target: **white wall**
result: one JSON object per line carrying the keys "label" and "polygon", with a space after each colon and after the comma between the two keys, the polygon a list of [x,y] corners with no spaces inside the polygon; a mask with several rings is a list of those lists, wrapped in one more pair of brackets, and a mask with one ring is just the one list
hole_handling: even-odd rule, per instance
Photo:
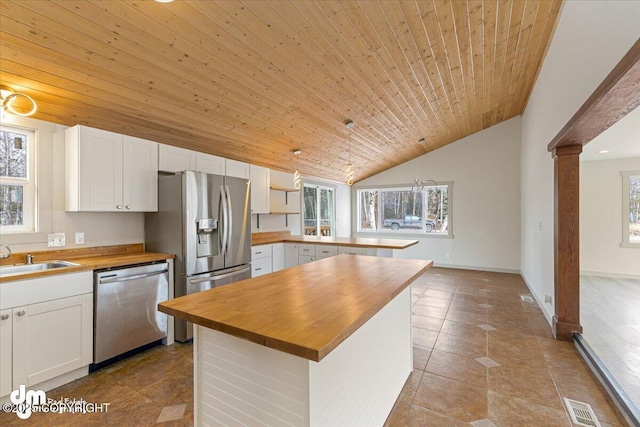
{"label": "white wall", "polygon": [[[38,200],[39,208],[39,232],[33,233],[7,234],[3,232],[0,236],[1,244],[9,244],[13,252],[47,250],[47,234],[53,232],[66,234],[66,248],[100,246],[136,243],[144,243],[144,213],[98,213],[64,212],[65,187],[64,178],[64,127],[52,123],[9,115],[2,123],[35,129],[38,146],[37,169]],[[85,232],[85,245],[75,245],[75,232]]]}
{"label": "white wall", "polygon": [[580,265],[583,274],[606,276],[633,276],[640,277],[640,248],[629,248],[621,247],[623,222],[622,205],[622,178],[619,172],[626,171],[640,171],[640,158],[581,162],[580,167]]}
{"label": "white wall", "polygon": [[[456,142],[395,167],[360,182],[355,187],[365,187],[394,184],[410,184],[416,178],[433,179],[438,182],[453,181],[452,218],[454,239],[412,234],[388,233],[386,237],[419,239],[419,244],[401,251],[396,251],[395,256],[405,258],[432,259],[438,265],[513,272],[520,272],[520,116],[507,121],[462,139]],[[360,236],[381,236],[360,232]],[[446,253],[451,253],[451,259],[446,259]]]}
{"label": "white wall", "polygon": [[[640,1],[573,1],[564,2],[553,39],[525,111],[522,122],[522,219],[521,223],[522,245],[521,261],[522,275],[538,301],[543,301],[545,294],[554,295],[553,250],[553,161],[546,149],[547,145],[578,109],[640,36]],[[549,320],[555,311],[550,304],[540,304]]]}

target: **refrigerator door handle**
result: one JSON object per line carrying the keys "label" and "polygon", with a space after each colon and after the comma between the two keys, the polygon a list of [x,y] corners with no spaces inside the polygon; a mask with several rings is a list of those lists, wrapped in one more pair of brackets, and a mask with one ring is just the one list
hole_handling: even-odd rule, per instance
{"label": "refrigerator door handle", "polygon": [[222,203],[223,228],[221,247],[221,255],[224,257],[226,254],[228,243],[228,233],[229,229],[228,220],[229,222],[228,213],[228,204],[226,191],[225,187],[221,184],[220,188]]}
{"label": "refrigerator door handle", "polygon": [[209,277],[190,280],[190,284],[198,284],[207,282],[211,282],[223,279],[244,273],[250,271],[250,266],[242,269],[227,273]]}
{"label": "refrigerator door handle", "polygon": [[227,247],[225,251],[225,254],[229,249],[230,243],[230,239],[233,234],[233,211],[230,191],[228,186],[226,184],[225,187],[227,194],[227,199],[228,219],[227,226],[228,226],[227,230],[229,237],[227,241]]}

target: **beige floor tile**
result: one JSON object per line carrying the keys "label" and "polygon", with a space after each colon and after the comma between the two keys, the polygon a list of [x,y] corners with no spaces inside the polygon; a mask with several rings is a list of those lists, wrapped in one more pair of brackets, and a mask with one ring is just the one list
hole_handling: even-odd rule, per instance
{"label": "beige floor tile", "polygon": [[546,368],[525,368],[505,366],[500,366],[488,370],[488,386],[489,390],[505,395],[521,399],[533,403],[547,406],[562,410],[564,406],[553,381]]}
{"label": "beige floor tile", "polygon": [[498,426],[503,427],[517,426],[528,427],[567,427],[571,426],[568,416],[564,410],[557,409],[525,401],[506,395],[490,391],[488,393],[488,419]]}
{"label": "beige floor tile", "polygon": [[414,345],[413,348],[413,368],[424,371],[431,354],[432,350],[431,348],[426,348]]}
{"label": "beige floor tile", "polygon": [[425,372],[434,374],[480,387],[487,387],[487,368],[475,360],[475,359],[434,350],[426,367]]}
{"label": "beige floor tile", "polygon": [[439,413],[462,421],[469,422],[474,420],[486,418],[487,412],[487,407],[486,388],[474,386],[469,384],[460,382],[429,373],[425,373],[423,377],[414,399],[414,403],[423,407]]}
{"label": "beige floor tile", "polygon": [[440,351],[473,358],[487,356],[486,345],[486,337],[474,338],[440,333],[433,349]]}
{"label": "beige floor tile", "polygon": [[404,421],[404,425],[408,427],[464,427],[469,425],[464,422],[427,409],[417,405],[412,405],[408,414]]}
{"label": "beige floor tile", "polygon": [[412,315],[412,326],[415,327],[429,330],[431,331],[440,332],[444,321],[445,320],[432,317],[417,315]]}
{"label": "beige floor tile", "polygon": [[414,345],[430,349],[433,348],[439,333],[432,331],[428,330],[414,327],[412,328],[413,340]]}

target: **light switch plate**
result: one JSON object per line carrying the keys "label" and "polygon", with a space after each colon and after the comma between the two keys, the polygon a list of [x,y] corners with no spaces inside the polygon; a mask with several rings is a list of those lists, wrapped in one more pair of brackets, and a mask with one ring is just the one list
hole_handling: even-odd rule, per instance
{"label": "light switch plate", "polygon": [[76,232],[75,235],[75,244],[84,244],[85,242],[84,232]]}
{"label": "light switch plate", "polygon": [[47,246],[50,247],[63,247],[67,244],[65,243],[66,237],[65,233],[49,233],[48,236],[48,242]]}

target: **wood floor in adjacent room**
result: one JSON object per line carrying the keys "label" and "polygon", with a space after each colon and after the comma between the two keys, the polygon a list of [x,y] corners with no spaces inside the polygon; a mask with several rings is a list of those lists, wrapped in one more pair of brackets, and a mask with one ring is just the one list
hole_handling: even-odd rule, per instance
{"label": "wood floor in adjacent room", "polygon": [[[549,326],[537,304],[522,301],[520,296],[530,294],[519,275],[432,268],[413,284],[414,368],[387,422],[388,426],[471,426],[479,427],[536,426],[572,426],[562,400],[566,397],[591,404],[603,427],[625,425],[604,391],[592,375],[572,344],[553,340]],[[167,347],[157,347],[47,393],[50,398],[82,399],[94,403],[110,402],[108,413],[80,414],[34,414],[27,420],[19,420],[15,414],[0,413],[0,425],[94,426],[142,426],[149,425],[184,426],[193,424],[193,381],[192,344],[177,344]]]}

